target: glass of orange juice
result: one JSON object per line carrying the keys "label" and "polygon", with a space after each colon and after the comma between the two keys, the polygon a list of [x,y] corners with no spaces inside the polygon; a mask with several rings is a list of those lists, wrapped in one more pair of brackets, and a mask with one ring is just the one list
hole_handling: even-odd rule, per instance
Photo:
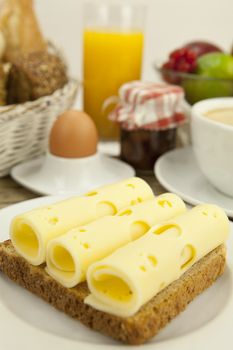
{"label": "glass of orange juice", "polygon": [[115,124],[108,120],[108,115],[115,106],[116,100],[120,86],[129,81],[141,79],[142,62],[144,41],[144,35],[143,31],[145,14],[145,6],[140,2],[136,0],[92,0],[86,2],[84,8],[84,31],[83,35],[84,51],[83,55],[84,87],[84,110],[95,120],[101,140],[113,140],[118,138],[118,128]]}

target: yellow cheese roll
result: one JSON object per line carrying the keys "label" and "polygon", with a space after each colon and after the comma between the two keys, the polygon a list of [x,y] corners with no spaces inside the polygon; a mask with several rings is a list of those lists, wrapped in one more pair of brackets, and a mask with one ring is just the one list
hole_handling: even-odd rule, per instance
{"label": "yellow cheese roll", "polygon": [[105,257],[124,245],[144,235],[151,227],[157,223],[171,218],[179,214],[183,213],[186,209],[184,202],[177,196],[173,194],[165,194],[151,200],[128,208],[120,212],[116,216],[106,217],[102,218],[87,225],[72,230],[64,235],[50,241],[48,245],[46,262],[47,264],[47,272],[64,286],[69,288],[73,287],[86,279],[86,271],[91,264]]}
{"label": "yellow cheese roll", "polygon": [[16,251],[33,265],[39,265],[45,262],[46,249],[48,242],[52,239],[61,235],[75,227],[86,224],[99,218],[109,215],[114,215],[123,208],[130,205],[148,200],[154,197],[151,189],[146,182],[139,178],[131,178],[121,182],[100,188],[81,197],[74,197],[67,200],[27,212],[14,218],[11,225],[10,234],[11,239]]}
{"label": "yellow cheese roll", "polygon": [[123,247],[104,259],[90,266],[87,273],[88,286],[91,293],[85,300],[86,303],[99,310],[123,317],[129,317],[135,314],[139,309],[159,292],[177,279],[195,263],[227,240],[229,233],[229,221],[223,210],[213,205],[201,205],[165,223],[152,227],[148,233],[139,239]]}

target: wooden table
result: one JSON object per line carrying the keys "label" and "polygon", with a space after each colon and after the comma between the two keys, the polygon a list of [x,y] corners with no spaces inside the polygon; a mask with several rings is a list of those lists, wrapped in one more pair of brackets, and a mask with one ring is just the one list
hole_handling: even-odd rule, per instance
{"label": "wooden table", "polygon": [[[3,208],[12,204],[16,203],[30,199],[39,197],[40,196],[26,189],[19,185],[12,179],[8,176],[7,177],[1,178],[0,181],[0,208]],[[153,189],[155,194],[160,194],[166,191],[164,189],[157,181],[154,176],[142,176],[150,185]]]}

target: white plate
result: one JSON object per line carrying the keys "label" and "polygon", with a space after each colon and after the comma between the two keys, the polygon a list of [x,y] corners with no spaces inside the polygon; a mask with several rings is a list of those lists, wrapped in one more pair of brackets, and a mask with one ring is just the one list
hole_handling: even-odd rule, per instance
{"label": "white plate", "polygon": [[158,180],[161,184],[164,187],[169,191],[177,194],[187,202],[193,205],[197,205],[201,203],[210,203],[218,205],[222,207],[230,218],[233,218],[233,198],[228,197],[217,190],[209,183],[201,172],[195,158],[191,146],[186,148],[178,149],[167,153],[158,159],[155,165],[155,174]]}
{"label": "white plate", "polygon": [[[71,350],[100,350],[138,349],[139,347],[125,346],[85,327],[78,322],[66,316],[32,294],[12,282],[0,274],[0,350],[46,350],[51,349],[62,350],[66,349]],[[229,255],[227,272],[215,284],[192,302],[184,312],[175,319],[156,337],[139,349],[157,350],[205,350],[210,348],[212,350],[227,349],[233,340],[232,329],[233,299],[232,287],[233,265],[232,251],[233,241],[232,236],[229,242]],[[19,213],[44,204],[48,204],[56,201],[62,197],[45,197],[16,204],[0,211],[0,221],[1,225],[0,236],[0,242],[8,238],[9,224],[12,218]]]}

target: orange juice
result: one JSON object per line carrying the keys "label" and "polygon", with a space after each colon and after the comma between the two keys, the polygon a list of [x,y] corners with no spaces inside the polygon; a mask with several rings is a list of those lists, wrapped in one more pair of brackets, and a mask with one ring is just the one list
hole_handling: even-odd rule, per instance
{"label": "orange juice", "polygon": [[[92,117],[96,124],[101,138],[106,139],[117,139],[118,131],[116,125],[108,120],[108,115],[114,106],[110,98],[118,95],[118,91],[121,85],[129,81],[140,79],[141,75],[142,59],[144,37],[142,32],[123,32],[86,29],[84,32],[84,110]],[[105,109],[104,104],[109,106]],[[107,102],[109,98],[109,103]]]}

